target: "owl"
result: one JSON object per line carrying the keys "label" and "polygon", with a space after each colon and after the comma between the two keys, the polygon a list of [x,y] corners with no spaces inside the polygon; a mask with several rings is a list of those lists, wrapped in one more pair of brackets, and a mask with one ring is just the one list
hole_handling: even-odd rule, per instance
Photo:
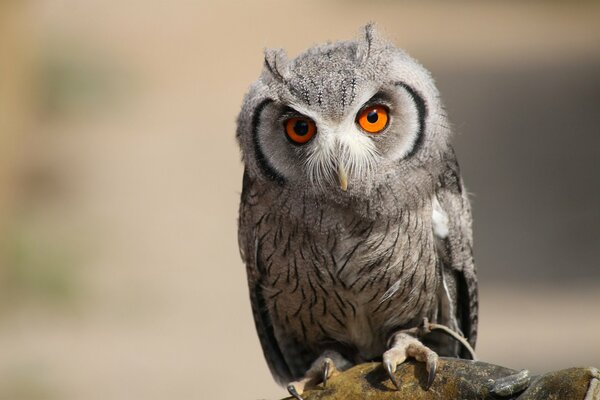
{"label": "owl", "polygon": [[[239,248],[246,267],[253,317],[266,360],[275,379],[299,400],[304,389],[327,381],[332,375],[364,361],[381,360],[392,382],[399,387],[394,371],[407,357],[426,363],[429,387],[435,376],[438,356],[469,357],[476,340],[478,311],[476,272],[473,261],[470,206],[450,140],[451,131],[445,110],[430,73],[419,63],[379,35],[372,25],[367,25],[356,40],[317,45],[290,60],[282,50],[265,50],[264,69],[244,98],[236,134],[245,168],[239,213]],[[443,327],[443,333],[430,327]]]}

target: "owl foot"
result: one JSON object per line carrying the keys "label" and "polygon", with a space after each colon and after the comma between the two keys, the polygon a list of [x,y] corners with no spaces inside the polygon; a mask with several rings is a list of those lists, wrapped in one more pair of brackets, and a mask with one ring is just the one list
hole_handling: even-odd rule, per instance
{"label": "owl foot", "polygon": [[350,363],[337,353],[332,351],[326,351],[318,358],[313,363],[303,378],[297,381],[289,383],[287,387],[288,392],[297,400],[303,400],[301,395],[305,389],[314,387],[320,383],[326,386],[328,379],[335,375],[339,374],[338,366],[339,368],[350,366]]}
{"label": "owl foot", "polygon": [[419,341],[413,334],[402,331],[393,335],[390,340],[391,346],[383,355],[383,364],[392,382],[397,389],[400,389],[400,383],[395,375],[396,367],[405,361],[407,357],[412,357],[421,362],[425,362],[428,375],[426,386],[427,391],[431,385],[435,377],[437,365],[438,355]]}

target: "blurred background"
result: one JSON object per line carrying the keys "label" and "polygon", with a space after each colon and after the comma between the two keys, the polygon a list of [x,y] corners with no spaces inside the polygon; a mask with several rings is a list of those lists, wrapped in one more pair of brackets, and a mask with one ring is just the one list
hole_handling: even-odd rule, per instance
{"label": "blurred background", "polygon": [[474,207],[475,248],[481,292],[479,355],[483,360],[537,373],[573,366],[600,366],[600,27],[600,2],[537,2],[253,1],[34,1],[0,0],[0,400],[74,399],[276,399],[286,393],[272,382],[256,337],[247,292],[244,269],[237,249],[236,224],[242,167],[234,137],[235,121],[244,92],[261,71],[263,47],[284,47],[292,56],[315,43],[353,38],[364,23],[375,20],[383,34],[421,61],[435,76],[456,130],[455,145]]}

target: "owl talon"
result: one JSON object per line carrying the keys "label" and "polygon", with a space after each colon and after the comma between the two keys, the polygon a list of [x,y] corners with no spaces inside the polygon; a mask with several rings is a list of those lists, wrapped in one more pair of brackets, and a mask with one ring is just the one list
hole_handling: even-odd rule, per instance
{"label": "owl talon", "polygon": [[[323,359],[323,374],[322,379],[323,387],[326,387],[329,378],[330,378],[339,373],[338,369],[335,363],[332,358],[328,357],[327,357]],[[339,362],[343,365],[344,361]]]}
{"label": "owl talon", "polygon": [[[425,389],[429,390],[434,381],[437,369],[437,356],[435,357],[428,357],[427,361],[426,361],[428,376],[427,383]],[[431,353],[434,354],[436,353]]]}
{"label": "owl talon", "polygon": [[289,384],[287,387],[289,394],[297,400],[304,400],[302,396],[299,394],[294,385],[295,384]]}
{"label": "owl talon", "polygon": [[421,362],[425,362],[428,376],[425,388],[427,391],[431,386],[435,378],[437,366],[438,355],[423,344],[412,335],[404,332],[398,332],[393,336],[391,341],[392,345],[390,349],[385,352],[383,356],[383,363],[390,378],[395,387],[399,389],[399,383],[395,373],[396,367],[405,361],[407,357],[412,357]]}
{"label": "owl talon", "polygon": [[327,383],[327,380],[329,376],[330,364],[327,362],[325,362],[324,365],[323,376],[322,380],[323,384],[323,387],[326,387]]}
{"label": "owl talon", "polygon": [[329,378],[339,373],[338,367],[343,368],[350,365],[350,363],[337,353],[332,351],[325,351],[318,359],[314,361],[309,369],[305,374],[303,378],[297,381],[289,383],[287,387],[288,392],[297,400],[302,400],[301,394],[303,393],[305,389],[312,388],[323,382],[323,387],[325,387]]}
{"label": "owl talon", "polygon": [[396,376],[395,375],[395,370],[394,366],[390,363],[388,362],[384,362],[385,368],[390,379],[392,383],[393,383],[397,390],[400,390],[400,384]]}

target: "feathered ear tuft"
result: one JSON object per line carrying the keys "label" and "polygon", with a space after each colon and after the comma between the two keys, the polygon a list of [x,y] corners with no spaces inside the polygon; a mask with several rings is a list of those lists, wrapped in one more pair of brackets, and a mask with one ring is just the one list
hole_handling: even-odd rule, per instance
{"label": "feathered ear tuft", "polygon": [[362,36],[363,37],[359,39],[356,53],[356,57],[357,61],[361,64],[365,63],[368,59],[378,36],[377,32],[375,28],[375,23],[369,23],[361,29]]}
{"label": "feathered ear tuft", "polygon": [[288,66],[289,62],[286,54],[283,49],[265,49],[264,54],[264,62],[266,70],[269,71],[273,78],[285,84],[286,79],[288,75]]}

